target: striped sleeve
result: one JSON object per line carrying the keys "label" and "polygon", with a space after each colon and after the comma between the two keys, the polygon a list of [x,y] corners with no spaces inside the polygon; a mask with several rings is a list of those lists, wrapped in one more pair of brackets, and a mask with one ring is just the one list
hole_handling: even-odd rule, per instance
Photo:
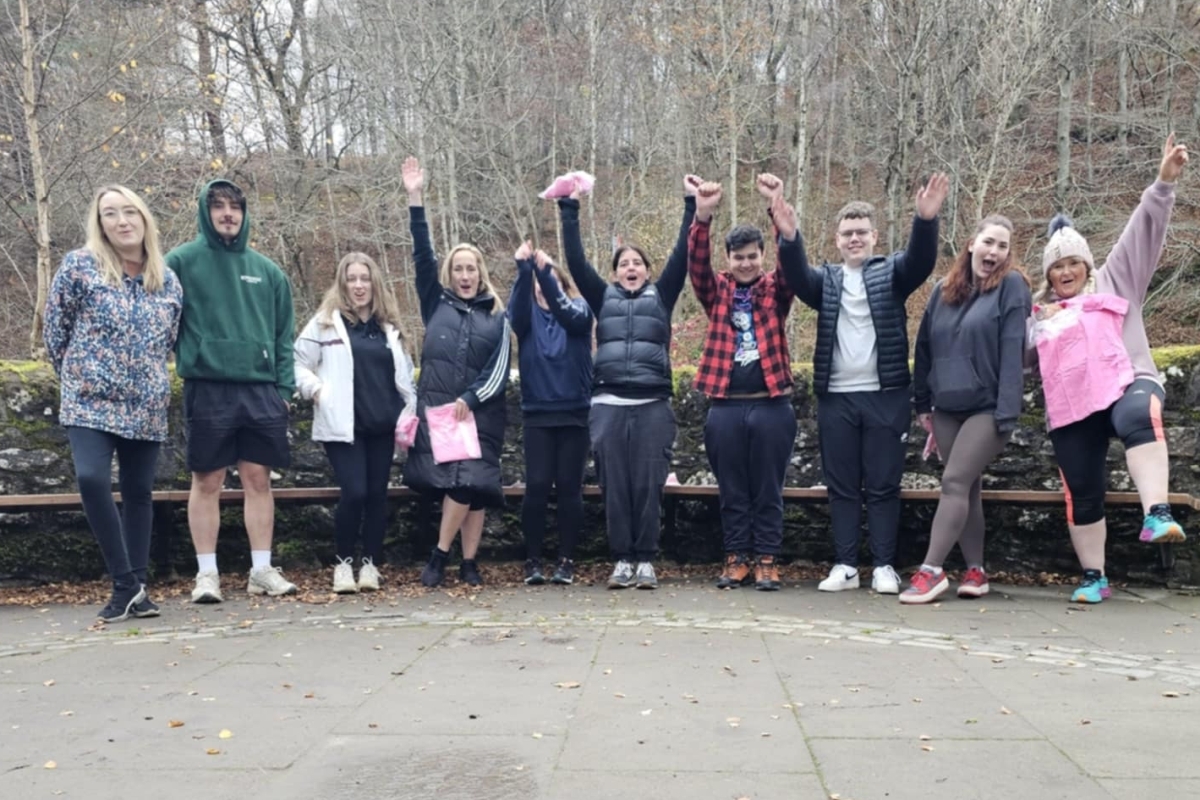
{"label": "striped sleeve", "polygon": [[504,394],[509,376],[511,355],[511,329],[506,316],[503,320],[503,328],[501,337],[487,364],[476,379],[468,388],[461,397],[471,410],[476,410],[479,406]]}

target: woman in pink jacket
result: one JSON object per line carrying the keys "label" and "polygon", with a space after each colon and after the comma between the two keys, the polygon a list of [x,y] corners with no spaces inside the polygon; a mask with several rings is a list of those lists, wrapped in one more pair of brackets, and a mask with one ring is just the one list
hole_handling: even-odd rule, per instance
{"label": "woman in pink jacket", "polygon": [[1088,244],[1063,214],[1053,218],[1043,257],[1043,283],[1036,296],[1028,343],[1036,348],[1046,398],[1049,433],[1065,484],[1070,539],[1083,568],[1083,580],[1072,596],[1072,602],[1098,603],[1111,594],[1105,572],[1106,528],[1103,505],[1107,481],[1106,456],[1110,437],[1117,436],[1125,446],[1128,471],[1138,490],[1146,513],[1140,540],[1153,543],[1184,541],[1184,532],[1172,516],[1168,502],[1168,452],[1162,425],[1163,390],[1150,351],[1141,311],[1146,292],[1161,255],[1175,196],[1174,185],[1188,160],[1188,151],[1170,135],[1166,141],[1157,181],[1148,187],[1104,265],[1097,270]]}

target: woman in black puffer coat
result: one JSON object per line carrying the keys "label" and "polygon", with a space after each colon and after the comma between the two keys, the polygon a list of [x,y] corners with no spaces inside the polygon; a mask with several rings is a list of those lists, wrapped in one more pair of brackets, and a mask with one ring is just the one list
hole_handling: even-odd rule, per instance
{"label": "woman in black puffer coat", "polygon": [[[459,577],[471,586],[483,583],[475,558],[482,535],[486,508],[504,505],[500,472],[500,458],[505,426],[505,394],[510,364],[510,331],[502,302],[490,282],[482,254],[476,247],[464,244],[456,246],[438,269],[423,205],[424,171],[412,156],[403,163],[402,178],[408,195],[417,289],[425,332],[417,391],[419,416],[423,419],[404,469],[404,483],[413,489],[443,498],[439,541],[421,575],[422,584],[432,587],[442,584],[451,545],[461,529],[463,557]],[[433,458],[425,409],[453,403],[459,420],[474,412],[482,458],[438,463]]]}

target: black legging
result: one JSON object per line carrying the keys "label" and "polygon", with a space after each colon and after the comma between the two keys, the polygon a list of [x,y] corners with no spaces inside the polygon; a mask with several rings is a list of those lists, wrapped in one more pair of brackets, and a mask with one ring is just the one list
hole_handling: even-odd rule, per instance
{"label": "black legging", "polygon": [[1145,378],[1136,380],[1110,408],[1092,414],[1084,419],[1049,432],[1066,491],[1068,521],[1074,525],[1088,525],[1104,519],[1104,501],[1107,484],[1107,453],[1110,436],[1119,438],[1127,450],[1137,446],[1165,440],[1162,425],[1162,405],[1165,398],[1164,390],[1155,382]]}
{"label": "black legging", "polygon": [[353,443],[327,442],[323,444],[338,483],[341,495],[335,514],[336,552],[339,559],[353,558],[361,529],[363,545],[362,555],[376,561],[381,560],[386,523],[388,482],[395,444],[393,431],[365,435],[359,430]]}
{"label": "black legging", "polygon": [[551,489],[555,488],[559,539],[559,557],[571,559],[583,524],[582,480],[589,446],[589,430],[582,426],[559,426],[555,427],[525,427],[524,443],[526,478],[525,496],[522,504],[521,519],[528,557],[541,559],[546,525],[546,513]]}
{"label": "black legging", "polygon": [[[86,517],[101,550],[108,572],[115,583],[130,583],[134,578],[142,584],[146,584],[153,516],[152,489],[160,446],[160,442],[126,439],[111,433],[90,428],[72,426],[67,428],[78,485]],[[119,472],[118,481],[122,497],[119,516],[112,492],[112,462],[115,451]]]}

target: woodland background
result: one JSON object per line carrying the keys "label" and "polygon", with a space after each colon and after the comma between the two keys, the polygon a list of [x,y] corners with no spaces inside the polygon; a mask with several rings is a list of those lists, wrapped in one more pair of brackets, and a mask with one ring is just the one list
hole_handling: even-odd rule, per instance
{"label": "woodland background", "polygon": [[[155,210],[168,248],[195,236],[196,190],[210,177],[228,176],[247,189],[256,247],[276,260],[292,279],[301,325],[319,300],[340,254],[356,248],[375,254],[388,273],[406,315],[410,343],[421,341],[399,162],[410,153],[420,156],[432,183],[427,194],[439,252],[460,240],[479,244],[502,288],[512,283],[511,254],[523,235],[558,253],[554,206],[535,197],[555,174],[578,167],[598,175],[596,195],[583,206],[589,251],[603,271],[615,237],[643,242],[661,265],[679,224],[681,175],[693,171],[727,186],[717,225],[767,221],[751,182],[760,170],[785,176],[813,262],[834,258],[832,214],[849,199],[868,199],[880,209],[881,247],[900,247],[907,236],[913,192],[925,174],[944,169],[953,178],[942,226],[944,268],[982,214],[1003,212],[1016,222],[1015,251],[1037,275],[1046,220],[1059,208],[1071,213],[1101,261],[1155,172],[1167,131],[1200,146],[1200,4],[1192,0],[258,0],[0,0],[0,358],[28,358],[40,342],[39,310],[58,260],[83,242],[83,216],[96,186],[115,180],[140,192]],[[1153,345],[1200,341],[1200,165],[1182,178],[1168,245],[1148,305]],[[693,362],[706,323],[687,292],[676,314],[676,361]],[[790,323],[794,359],[805,360],[812,346],[812,313],[797,308]]]}

